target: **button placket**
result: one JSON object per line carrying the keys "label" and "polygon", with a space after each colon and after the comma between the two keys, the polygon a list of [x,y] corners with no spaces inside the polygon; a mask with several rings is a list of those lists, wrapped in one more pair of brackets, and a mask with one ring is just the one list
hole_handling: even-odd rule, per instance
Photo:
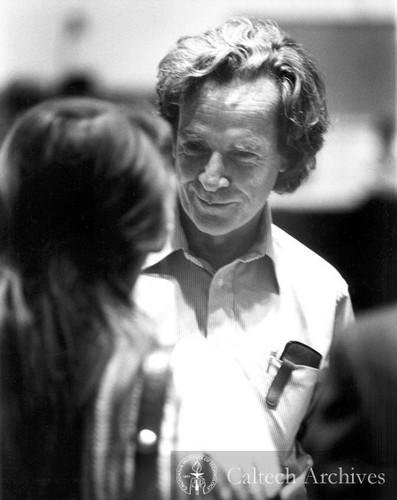
{"label": "button placket", "polygon": [[231,296],[231,288],[229,284],[229,275],[227,277],[224,269],[214,275],[209,291],[208,300],[208,311],[207,334],[212,335],[233,330],[233,326],[230,322],[234,320],[233,315],[233,307],[232,309],[233,300]]}

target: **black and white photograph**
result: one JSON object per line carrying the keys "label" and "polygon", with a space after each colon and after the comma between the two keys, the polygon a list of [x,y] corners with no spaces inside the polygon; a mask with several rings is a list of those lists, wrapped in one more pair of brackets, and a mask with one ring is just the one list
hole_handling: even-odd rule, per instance
{"label": "black and white photograph", "polygon": [[0,500],[397,500],[397,3],[389,0],[1,0],[0,15]]}

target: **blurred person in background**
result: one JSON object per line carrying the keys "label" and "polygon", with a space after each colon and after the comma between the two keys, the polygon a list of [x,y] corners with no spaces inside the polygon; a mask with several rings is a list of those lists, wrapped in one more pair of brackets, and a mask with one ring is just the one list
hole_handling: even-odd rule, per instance
{"label": "blurred person in background", "polygon": [[396,306],[384,306],[362,313],[357,319],[356,324],[349,329],[344,336],[337,339],[331,350],[330,364],[312,421],[312,425],[307,437],[307,443],[313,454],[315,466],[306,479],[311,498],[320,500],[333,499],[353,500],[362,499],[391,500],[397,497],[397,436],[396,429],[397,407],[397,337],[396,333],[397,313]]}
{"label": "blurred person in background", "polygon": [[88,73],[84,72],[72,72],[63,77],[55,88],[55,94],[59,97],[90,97],[92,98],[99,97],[100,92],[98,83],[94,77]]}
{"label": "blurred person in background", "polygon": [[[0,152],[0,254],[1,470],[3,499],[140,499],[177,498],[168,492],[175,477],[170,468],[172,450],[275,450],[262,409],[240,368],[225,352],[210,349],[206,342],[179,344],[169,356],[155,345],[155,326],[144,318],[131,299],[131,292],[147,253],[158,251],[164,242],[173,193],[173,175],[154,143],[120,106],[92,99],[70,98],[43,102],[19,118],[7,136]],[[279,493],[281,484],[234,484],[226,480],[226,469],[220,469],[214,498],[268,498]],[[276,453],[258,457],[240,455],[237,464],[242,472],[254,465],[274,476],[280,472]],[[201,391],[212,408],[197,405],[197,391]],[[152,290],[152,309],[158,301],[167,302],[168,295],[159,296]],[[249,413],[244,418],[248,428],[239,433],[243,409]],[[206,375],[199,373],[203,362]]]}
{"label": "blurred person in background", "polygon": [[[157,87],[161,114],[173,127],[178,199],[174,233],[165,249],[146,263],[144,271],[148,276],[167,279],[176,286],[177,337],[202,336],[231,354],[241,366],[264,409],[276,447],[280,452],[280,463],[297,477],[310,468],[311,460],[302,448],[301,443],[320,372],[327,364],[331,341],[353,318],[347,284],[333,267],[300,243],[272,224],[268,199],[272,190],[282,193],[293,192],[304,181],[316,164],[316,154],[321,149],[328,124],[324,82],[310,55],[271,20],[234,18],[202,34],[182,37],[160,63]],[[242,421],[241,433],[249,423]]]}

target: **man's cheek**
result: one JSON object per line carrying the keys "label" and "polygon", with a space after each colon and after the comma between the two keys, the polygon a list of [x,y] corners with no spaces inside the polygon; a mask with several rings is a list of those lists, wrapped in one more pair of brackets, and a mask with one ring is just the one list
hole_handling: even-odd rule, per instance
{"label": "man's cheek", "polygon": [[194,168],[189,168],[178,169],[177,172],[177,179],[179,184],[183,186],[184,185],[194,180],[197,176],[197,170]]}

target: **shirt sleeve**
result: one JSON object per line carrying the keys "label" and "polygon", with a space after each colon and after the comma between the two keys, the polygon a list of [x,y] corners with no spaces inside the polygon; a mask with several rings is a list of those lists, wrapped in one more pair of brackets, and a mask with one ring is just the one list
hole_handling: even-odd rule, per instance
{"label": "shirt sleeve", "polygon": [[345,330],[349,326],[353,324],[355,320],[355,317],[352,304],[350,295],[347,289],[346,293],[341,295],[338,300],[337,303],[335,318],[335,335],[337,336],[340,332]]}
{"label": "shirt sleeve", "polygon": [[[335,314],[333,340],[333,344],[339,341],[343,336],[348,334],[350,328],[355,322],[355,317],[350,296],[348,292],[347,284],[345,283],[346,290],[338,296],[336,305]],[[313,415],[315,412],[324,389],[323,384],[329,366],[330,350],[322,363],[321,368],[322,368],[318,380],[314,389],[309,408],[300,428],[298,439],[306,450],[310,452],[310,444],[307,440],[307,436],[312,426]]]}
{"label": "shirt sleeve", "polygon": [[[346,284],[346,291],[340,295],[337,299],[334,324],[333,342],[336,342],[341,336],[345,335],[349,327],[353,325],[355,321],[355,317],[353,308],[350,296]],[[329,352],[322,364],[322,368],[327,368],[329,364]]]}

